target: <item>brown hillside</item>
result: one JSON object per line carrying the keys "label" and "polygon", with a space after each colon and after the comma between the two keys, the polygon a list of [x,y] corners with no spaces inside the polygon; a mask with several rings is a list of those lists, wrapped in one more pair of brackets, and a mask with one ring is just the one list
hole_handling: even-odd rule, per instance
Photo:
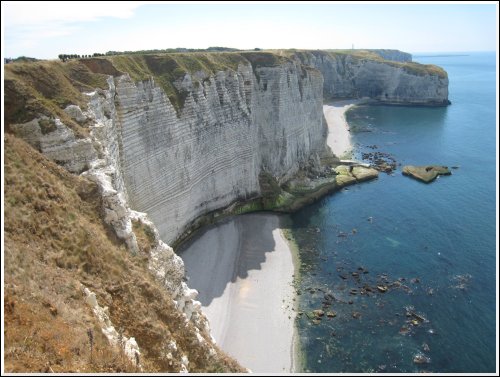
{"label": "brown hillside", "polygon": [[[147,271],[147,246],[141,255],[133,256],[112,235],[100,218],[100,205],[96,186],[86,179],[72,175],[48,160],[24,142],[6,133],[4,140],[5,187],[4,198],[4,244],[5,264],[4,273],[5,295],[4,306],[5,372],[136,372],[136,368],[120,352],[109,345],[83,295],[81,284],[95,292],[100,305],[109,307],[110,317],[116,329],[120,329],[126,337],[135,337],[141,351],[141,364],[146,372],[179,372],[182,353],[189,358],[189,372],[224,372],[243,371],[234,360],[229,358],[211,344],[208,334],[200,333],[208,341],[201,347],[197,341],[195,330],[174,307],[173,300]],[[167,359],[164,345],[171,340],[177,341],[177,351],[173,353],[173,362]],[[89,328],[93,332],[94,346],[91,359],[88,332]],[[217,349],[216,356],[209,356],[209,346]]]}

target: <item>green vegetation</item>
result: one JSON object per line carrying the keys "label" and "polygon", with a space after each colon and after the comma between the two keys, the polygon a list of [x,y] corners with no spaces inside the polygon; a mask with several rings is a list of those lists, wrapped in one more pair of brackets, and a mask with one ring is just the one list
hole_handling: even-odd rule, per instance
{"label": "green vegetation", "polygon": [[[259,182],[261,194],[259,197],[253,197],[247,200],[241,199],[224,208],[210,212],[200,216],[185,227],[185,231],[170,245],[175,249],[192,237],[198,229],[207,226],[230,216],[253,212],[264,211],[269,211],[289,213],[294,212],[306,205],[309,204],[328,193],[337,190],[346,184],[337,182],[336,178],[336,174],[332,173],[327,177],[312,181],[307,179],[307,173],[302,170],[297,172],[292,180],[280,186],[277,180],[270,173],[262,171],[259,175]],[[353,183],[357,180],[351,177]]]}
{"label": "green vegetation", "polygon": [[276,205],[274,204],[279,201],[282,190],[276,179],[272,175],[267,172],[262,171],[259,175],[259,183],[261,191],[262,197],[262,203],[264,208],[269,208]]}
{"label": "green vegetation", "polygon": [[[87,136],[88,130],[78,125],[62,110],[69,104],[76,104],[85,110],[86,100],[82,94],[83,91],[91,91],[97,88],[107,89],[107,75],[118,76],[127,72],[134,81],[154,80],[165,92],[178,114],[183,107],[189,93],[177,84],[188,73],[203,71],[207,77],[219,71],[237,70],[239,65],[250,63],[258,79],[258,68],[276,66],[295,58],[306,62],[312,54],[318,57],[327,56],[342,60],[348,59],[371,60],[398,67],[413,75],[436,75],[441,78],[447,78],[446,72],[439,67],[432,65],[424,65],[412,62],[404,63],[383,60],[379,55],[372,51],[362,50],[281,50],[259,51],[213,52],[214,51],[227,51],[231,49],[215,47],[201,52],[180,52],[186,49],[177,49],[171,53],[159,53],[155,50],[129,53],[110,52],[104,57],[94,57],[102,54],[94,53],[92,58],[87,55],[80,59],[76,54],[69,55],[63,54],[59,56],[62,61],[33,61],[29,58],[5,65],[5,107],[4,118],[7,130],[10,123],[26,122],[40,115],[51,117],[58,117],[67,125],[74,130],[77,137]],[[316,72],[311,68],[302,66],[302,76]],[[207,85],[207,79],[200,81],[194,80],[194,86]]]}
{"label": "green vegetation", "polygon": [[206,49],[175,48],[159,49],[148,50],[126,51],[109,51],[104,54],[100,54],[100,56],[130,55],[163,54],[182,53],[205,52],[236,52],[241,50],[235,48],[221,47],[215,46],[217,47],[210,47]]}
{"label": "green vegetation", "polygon": [[13,59],[11,58],[5,58],[4,61],[6,64],[11,63],[28,63],[40,61],[41,60],[32,57],[20,56],[18,57]]}
{"label": "green vegetation", "polygon": [[242,52],[241,55],[250,62],[252,66],[254,71],[258,68],[263,67],[272,67],[277,66],[283,63],[289,59],[284,56],[278,55],[274,53],[270,52],[262,52]]}
{"label": "green vegetation", "polygon": [[401,62],[389,61],[384,59],[374,51],[366,50],[327,50],[330,55],[333,56],[349,55],[350,56],[357,59],[365,59],[378,61],[387,64],[391,65],[395,67],[400,67],[404,69],[407,73],[420,76],[429,75],[436,75],[441,78],[446,78],[447,74],[445,70],[437,66],[433,65],[422,64],[414,62]]}

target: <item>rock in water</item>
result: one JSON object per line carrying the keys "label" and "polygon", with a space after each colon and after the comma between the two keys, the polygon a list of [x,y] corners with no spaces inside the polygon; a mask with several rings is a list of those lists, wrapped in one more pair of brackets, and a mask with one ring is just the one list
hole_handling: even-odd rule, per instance
{"label": "rock in water", "polygon": [[320,309],[316,309],[318,310],[313,310],[313,314],[316,318],[324,316],[324,311]]}
{"label": "rock in water", "polygon": [[414,356],[413,361],[414,363],[419,364],[426,364],[430,363],[430,358],[422,354],[418,354]]}
{"label": "rock in water", "polygon": [[436,179],[438,175],[451,175],[451,171],[445,166],[432,165],[424,166],[417,166],[407,165],[403,167],[402,174],[407,175],[424,182],[429,183]]}

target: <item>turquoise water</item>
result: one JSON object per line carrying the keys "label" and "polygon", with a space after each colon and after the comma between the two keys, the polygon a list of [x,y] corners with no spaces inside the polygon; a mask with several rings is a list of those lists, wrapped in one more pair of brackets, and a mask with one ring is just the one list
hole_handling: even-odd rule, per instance
{"label": "turquoise water", "polygon": [[[352,127],[364,132],[353,133],[357,158],[364,152],[388,152],[402,165],[440,164],[457,167],[450,176],[445,176],[428,185],[401,175],[401,167],[391,176],[382,172],[377,180],[350,187],[327,197],[293,215],[292,231],[298,243],[302,260],[299,305],[304,314],[298,318],[299,333],[305,359],[304,371],[317,372],[495,372],[496,341],[496,144],[495,53],[474,53],[466,56],[414,57],[415,61],[443,66],[448,71],[451,106],[444,108],[420,108],[381,106],[359,107],[348,113],[347,119]],[[323,308],[337,313],[335,318],[322,318],[319,324],[313,323],[310,311]],[[379,291],[376,285],[389,288],[385,294]]]}

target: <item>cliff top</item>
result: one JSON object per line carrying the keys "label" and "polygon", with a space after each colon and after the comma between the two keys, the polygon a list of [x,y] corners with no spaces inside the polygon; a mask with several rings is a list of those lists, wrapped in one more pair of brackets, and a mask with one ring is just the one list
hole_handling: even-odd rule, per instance
{"label": "cliff top", "polygon": [[383,56],[387,53],[394,53],[399,52],[403,54],[407,54],[397,50],[314,50],[299,50],[291,49],[289,50],[276,50],[281,54],[288,57],[292,57],[295,55],[300,56],[303,58],[310,54],[311,54],[317,57],[322,56],[328,56],[334,58],[344,59],[348,57],[351,59],[366,60],[371,60],[401,68],[407,72],[418,76],[431,75],[436,75],[442,79],[447,78],[447,72],[442,68],[438,66],[429,64],[422,64],[410,61],[397,61],[384,59]]}
{"label": "cliff top", "polygon": [[[163,89],[176,109],[182,108],[185,98],[185,93],[181,93],[174,85],[175,81],[183,78],[185,74],[203,71],[209,75],[218,71],[237,70],[240,64],[246,65],[251,64],[253,68],[277,66],[291,59],[271,52],[251,52],[207,52],[119,55],[76,59],[65,62],[55,61],[13,62],[5,65],[5,125],[16,122],[26,122],[32,119],[38,114],[55,115],[74,130],[78,136],[86,136],[86,131],[67,116],[63,110],[68,104],[78,104],[83,110],[87,105],[81,92],[90,92],[96,88],[107,89],[107,75],[118,76],[128,73],[134,81],[149,80],[152,76]],[[317,71],[308,67],[303,68],[309,71]]]}
{"label": "cliff top", "polygon": [[[39,114],[58,117],[75,131],[77,136],[86,136],[87,130],[72,120],[63,110],[68,104],[77,104],[83,109],[87,106],[82,92],[92,91],[96,88],[107,89],[107,75],[119,76],[127,72],[134,81],[146,80],[152,77],[163,89],[176,109],[181,109],[187,94],[178,90],[174,84],[176,80],[182,79],[188,73],[203,71],[209,75],[219,71],[236,70],[240,64],[246,65],[251,64],[254,71],[258,68],[276,66],[292,60],[296,56],[306,57],[310,55],[346,59],[370,60],[398,67],[413,75],[436,75],[441,78],[447,78],[446,71],[439,67],[411,62],[401,62],[384,60],[380,55],[380,51],[393,52],[398,50],[301,50],[291,49],[285,50],[223,52],[200,52],[149,54],[126,54],[70,60],[66,62],[54,61],[12,62],[4,66],[5,78],[5,112],[4,116],[6,127],[11,123],[27,122]],[[310,67],[302,66],[306,71],[313,73],[318,71]]]}

